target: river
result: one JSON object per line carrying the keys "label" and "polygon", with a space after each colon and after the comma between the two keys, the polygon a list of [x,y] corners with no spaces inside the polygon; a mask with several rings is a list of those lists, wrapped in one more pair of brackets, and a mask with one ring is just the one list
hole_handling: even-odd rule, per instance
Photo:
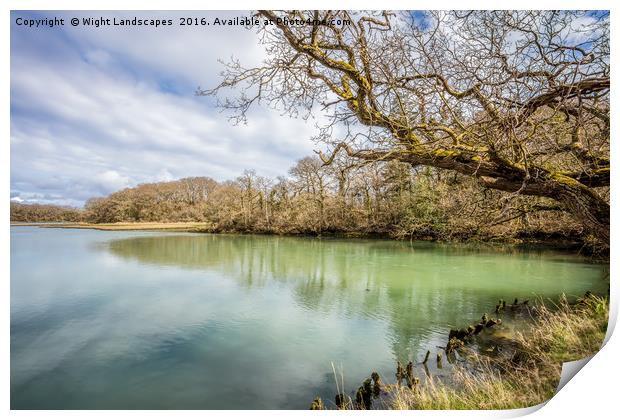
{"label": "river", "polygon": [[332,363],[343,376],[347,393],[353,390],[374,370],[393,381],[396,360],[422,360],[426,350],[445,343],[449,328],[466,326],[485,312],[491,312],[498,300],[557,298],[562,292],[572,297],[588,291],[605,292],[608,287],[608,265],[593,264],[576,255],[548,250],[521,250],[511,247],[473,246],[379,240],[357,240],[145,232],[122,232],[24,227],[11,227],[11,408],[16,409],[306,409],[317,394],[329,402],[337,392]]}

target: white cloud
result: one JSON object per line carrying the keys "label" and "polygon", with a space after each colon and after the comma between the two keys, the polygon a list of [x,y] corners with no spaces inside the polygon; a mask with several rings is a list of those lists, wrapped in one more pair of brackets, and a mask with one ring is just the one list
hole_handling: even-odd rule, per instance
{"label": "white cloud", "polygon": [[130,185],[130,177],[124,176],[113,170],[108,170],[97,175],[97,179],[100,184],[104,189],[109,190],[119,190],[126,187]]}
{"label": "white cloud", "polygon": [[167,168],[163,168],[158,174],[156,177],[156,181],[163,182],[174,180],[175,178],[172,174]]}
{"label": "white cloud", "polygon": [[281,117],[278,112],[262,109],[252,111],[247,125],[232,126],[224,115],[212,107],[212,98],[194,97],[193,92],[198,85],[213,86],[218,83],[218,58],[226,59],[234,52],[250,62],[260,60],[261,54],[253,33],[239,28],[225,32],[200,29],[167,31],[133,30],[129,34],[120,30],[84,31],[68,30],[63,34],[33,36],[31,31],[27,36],[13,29],[11,68],[11,188],[19,197],[42,201],[51,200],[81,204],[88,198],[140,183],[166,180],[188,176],[208,176],[221,180],[234,178],[246,168],[255,168],[259,174],[273,176],[284,174],[294,161],[312,152],[313,123]]}

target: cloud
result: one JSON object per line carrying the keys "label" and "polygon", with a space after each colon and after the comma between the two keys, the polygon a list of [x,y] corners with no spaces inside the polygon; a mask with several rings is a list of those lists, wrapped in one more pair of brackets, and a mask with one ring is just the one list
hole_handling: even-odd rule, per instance
{"label": "cloud", "polygon": [[119,190],[126,187],[130,185],[130,178],[126,176],[121,175],[117,172],[113,170],[108,170],[98,175],[98,180],[100,184],[104,190]]}
{"label": "cloud", "polygon": [[[234,126],[214,107],[212,99],[193,96],[196,86],[213,86],[218,83],[219,59],[228,59],[233,53],[249,64],[261,61],[262,51],[253,32],[242,28],[216,29],[173,27],[158,32],[149,28],[116,29],[57,28],[35,31],[17,27],[13,23],[11,41],[11,192],[22,201],[80,205],[90,197],[103,195],[128,186],[189,176],[209,176],[219,180],[232,179],[246,168],[255,168],[260,175],[275,176],[284,174],[297,159],[312,153],[313,123],[283,117],[277,112],[258,108],[252,111],[247,125]],[[218,12],[219,15],[233,15],[240,12]],[[159,16],[160,11],[148,15]]]}

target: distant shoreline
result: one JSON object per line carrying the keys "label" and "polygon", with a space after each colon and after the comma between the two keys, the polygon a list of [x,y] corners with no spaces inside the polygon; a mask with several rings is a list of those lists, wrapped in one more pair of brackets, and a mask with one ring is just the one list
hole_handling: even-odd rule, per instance
{"label": "distant shoreline", "polygon": [[[78,222],[11,222],[11,226],[27,226],[56,229],[89,229],[103,231],[149,231],[198,233],[211,234],[266,235],[296,237],[313,237],[351,239],[404,240],[461,244],[483,244],[495,246],[538,247],[574,252],[594,257],[580,242],[556,238],[523,238],[519,239],[495,238],[470,238],[459,240],[446,241],[427,236],[415,236],[404,238],[397,238],[377,233],[351,232],[336,232],[326,231],[319,234],[306,232],[294,233],[283,233],[260,231],[246,231],[242,230],[236,231],[216,230],[206,222],[128,222],[102,223],[98,224]],[[609,260],[607,255],[597,255],[596,259]]]}
{"label": "distant shoreline", "polygon": [[207,228],[206,223],[194,222],[172,222],[168,223],[152,222],[126,223],[128,222],[95,224],[87,223],[75,223],[53,222],[11,222],[11,226],[28,226],[48,228],[81,229],[90,229],[108,231],[178,231],[196,232],[203,231]]}

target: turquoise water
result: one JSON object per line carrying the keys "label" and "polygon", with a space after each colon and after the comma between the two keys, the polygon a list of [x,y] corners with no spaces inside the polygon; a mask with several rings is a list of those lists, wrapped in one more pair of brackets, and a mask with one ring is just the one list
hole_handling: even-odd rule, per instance
{"label": "turquoise water", "polygon": [[462,327],[493,309],[498,299],[553,297],[608,290],[608,266],[591,264],[577,256],[553,252],[372,240],[349,240],[170,233],[127,232],[11,227],[11,408],[18,409],[253,409],[306,408],[317,394],[330,401],[337,392],[331,363],[344,373],[346,391],[351,391],[374,370],[392,381],[396,359],[421,361],[426,350],[445,343],[449,328]]}

